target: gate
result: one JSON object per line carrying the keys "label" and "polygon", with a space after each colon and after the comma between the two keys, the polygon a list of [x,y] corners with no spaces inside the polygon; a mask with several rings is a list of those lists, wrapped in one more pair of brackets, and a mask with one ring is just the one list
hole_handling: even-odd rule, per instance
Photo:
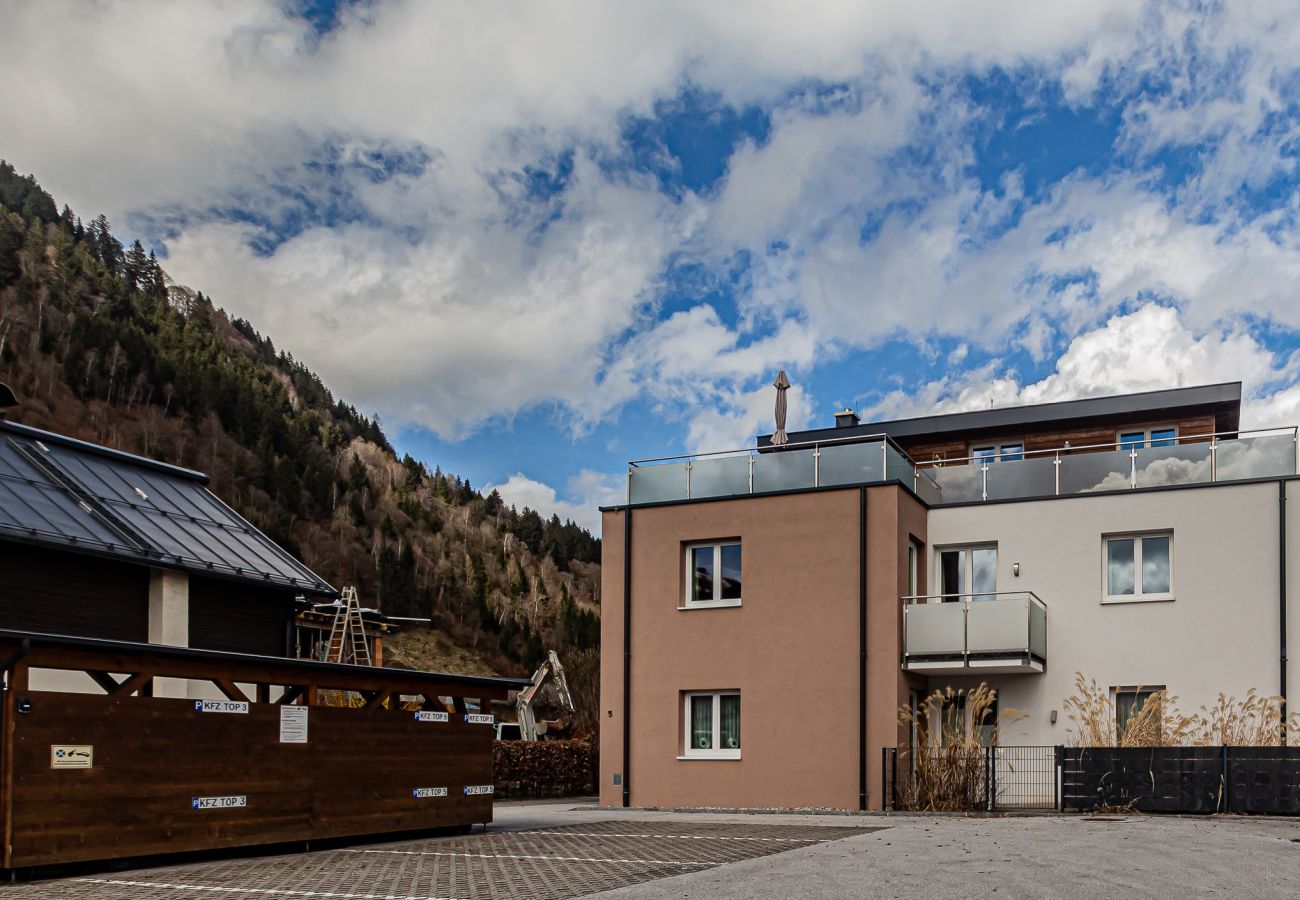
{"label": "gate", "polygon": [[1060,807],[1060,784],[1061,748],[1054,746],[999,746],[977,747],[959,745],[915,751],[905,748],[883,748],[883,810],[963,811],[1054,810]]}

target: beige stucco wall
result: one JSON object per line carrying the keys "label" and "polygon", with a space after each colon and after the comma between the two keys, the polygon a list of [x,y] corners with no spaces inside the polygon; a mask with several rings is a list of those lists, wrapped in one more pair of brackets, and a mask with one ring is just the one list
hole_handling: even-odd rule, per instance
{"label": "beige stucco wall", "polygon": [[[859,800],[859,490],[845,490],[633,509],[630,804],[634,806],[815,807],[857,808]],[[878,805],[879,745],[895,741],[898,697],[906,695],[899,666],[898,597],[906,582],[907,534],[925,539],[924,509],[896,487],[870,488],[868,508],[868,693],[867,723],[869,803]],[[616,806],[622,803],[622,787],[614,784],[614,773],[622,774],[623,581],[624,511],[606,513],[603,524],[601,802]],[[684,547],[689,542],[739,538],[743,545],[743,603],[740,607],[682,610]],[[740,690],[742,745],[740,760],[682,759],[684,691]]]}
{"label": "beige stucco wall", "polygon": [[[1251,687],[1269,695],[1278,693],[1279,565],[1277,484],[1267,483],[935,509],[929,512],[930,575],[935,578],[935,550],[951,544],[994,542],[998,543],[998,590],[1033,590],[1048,607],[1048,665],[1044,675],[991,676],[986,680],[1000,691],[1003,704],[1029,713],[1029,719],[1003,728],[1002,743],[1066,744],[1069,722],[1061,703],[1073,693],[1076,670],[1103,685],[1165,685],[1185,712],[1213,703],[1220,691],[1240,697]],[[1173,529],[1173,601],[1103,605],[1103,534]],[[1292,592],[1300,592],[1300,512],[1291,509],[1288,539]],[[932,676],[930,687],[971,682]],[[1060,711],[1056,726],[1048,721],[1052,709]],[[1021,563],[1020,578],[1011,573],[1015,562]],[[1298,685],[1294,672],[1290,679],[1292,692]],[[1292,624],[1293,643],[1300,630]]]}
{"label": "beige stucco wall", "polygon": [[[633,806],[854,806],[857,798],[858,552],[858,491],[844,491],[638,509],[633,511],[631,712],[630,799]],[[739,537],[743,548],[743,606],[682,611],[684,548],[686,542]],[[682,760],[682,693],[689,690],[741,691],[741,760]],[[604,568],[607,578],[602,607],[621,613],[622,559],[607,553]],[[605,659],[622,660],[621,614],[603,619]],[[621,802],[611,778],[622,759],[602,746],[602,800]],[[622,682],[606,677],[604,707],[617,708]],[[603,543],[622,550],[622,533],[607,522]],[[622,721],[606,717],[601,724],[617,732]]]}

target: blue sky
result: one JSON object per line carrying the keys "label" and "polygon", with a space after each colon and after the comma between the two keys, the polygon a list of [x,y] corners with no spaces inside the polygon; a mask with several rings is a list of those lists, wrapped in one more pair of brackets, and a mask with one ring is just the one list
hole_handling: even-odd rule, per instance
{"label": "blue sky", "polygon": [[1288,3],[1096,2],[1075,10],[1028,2],[926,4],[458,3],[236,1],[219,4],[55,1],[18,7],[0,41],[0,72],[15,89],[0,97],[0,153],[87,215],[104,210],[122,233],[155,246],[179,281],[205,291],[318,371],[341,397],[381,416],[397,448],[528,504],[594,525],[594,505],[618,499],[627,459],[744,445],[771,427],[772,377],[789,371],[794,425],[825,425],[844,404],[878,418],[1242,379],[1249,425],[1299,422],[1300,146],[1300,14]]}

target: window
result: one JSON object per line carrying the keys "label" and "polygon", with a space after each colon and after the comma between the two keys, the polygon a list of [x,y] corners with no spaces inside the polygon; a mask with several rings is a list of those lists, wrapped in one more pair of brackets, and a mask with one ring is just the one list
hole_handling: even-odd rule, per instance
{"label": "window", "polygon": [[741,544],[736,542],[687,545],[686,552],[685,608],[717,606],[738,606],[741,602]]}
{"label": "window", "polygon": [[740,759],[740,696],[738,692],[717,692],[713,693],[685,693],[685,744],[683,757],[689,758]]}
{"label": "window", "polygon": [[1174,446],[1177,441],[1177,426],[1158,426],[1149,428],[1136,428],[1119,432],[1117,443],[1118,448],[1124,450],[1154,447]]}
{"label": "window", "polygon": [[919,576],[922,552],[920,545],[914,540],[909,540],[908,549],[908,595],[914,597],[918,595],[920,589],[919,582]]}
{"label": "window", "polygon": [[1165,688],[1160,686],[1151,687],[1123,687],[1114,689],[1114,703],[1116,722],[1116,736],[1118,741],[1122,741],[1131,723],[1135,724],[1149,700],[1157,705],[1150,713],[1157,718],[1153,725],[1160,731],[1161,711],[1158,706]]}
{"label": "window", "polygon": [[972,446],[971,455],[976,462],[1018,461],[1023,459],[1024,451],[1024,444],[1020,441],[978,446]]}
{"label": "window", "polygon": [[1116,602],[1172,599],[1172,533],[1145,535],[1117,536],[1105,538],[1105,602]]}
{"label": "window", "polygon": [[990,546],[940,550],[938,554],[940,592],[947,599],[992,599],[996,591],[997,546]]}

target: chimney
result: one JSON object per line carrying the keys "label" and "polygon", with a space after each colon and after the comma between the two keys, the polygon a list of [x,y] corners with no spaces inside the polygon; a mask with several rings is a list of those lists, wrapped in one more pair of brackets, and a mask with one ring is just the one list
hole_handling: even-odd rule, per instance
{"label": "chimney", "polygon": [[17,398],[11,389],[5,384],[0,381],[0,420],[3,420],[5,416],[4,410],[18,405]]}
{"label": "chimney", "polygon": [[837,428],[850,427],[860,424],[860,417],[856,414],[852,408],[847,407],[843,410],[835,414],[835,422]]}

